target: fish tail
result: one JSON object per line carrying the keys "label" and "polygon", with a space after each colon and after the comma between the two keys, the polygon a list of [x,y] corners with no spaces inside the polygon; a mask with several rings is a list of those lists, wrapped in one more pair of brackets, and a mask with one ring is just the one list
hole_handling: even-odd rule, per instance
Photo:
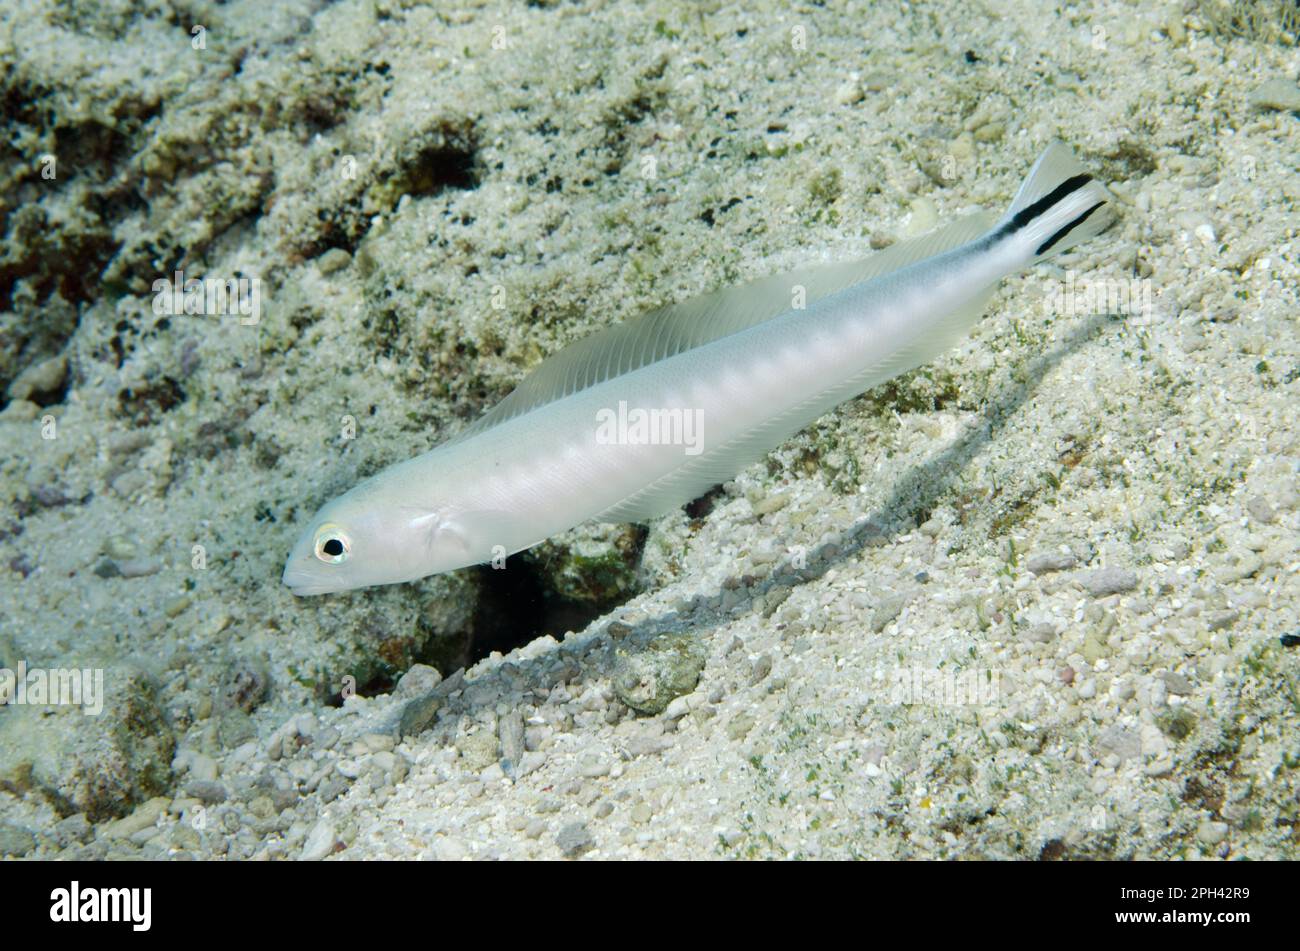
{"label": "fish tail", "polygon": [[1067,146],[1053,141],[1041,155],[1031,170],[998,228],[999,233],[1023,243],[1033,262],[1042,260],[1098,235],[1113,223],[1115,217],[1113,196],[1081,166]]}

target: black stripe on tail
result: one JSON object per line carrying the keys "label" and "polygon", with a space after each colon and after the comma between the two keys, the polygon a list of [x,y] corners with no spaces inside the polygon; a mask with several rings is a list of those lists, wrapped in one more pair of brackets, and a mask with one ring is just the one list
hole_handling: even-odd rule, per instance
{"label": "black stripe on tail", "polygon": [[[1000,230],[1000,238],[1014,233],[1027,225],[1065,197],[1081,188],[1092,180],[1092,175],[1080,174],[1065,180],[1050,192],[1017,212]],[[1057,236],[1051,240],[1055,241]]]}
{"label": "black stripe on tail", "polygon": [[1036,249],[1035,255],[1040,256],[1044,254],[1069,232],[1089,218],[1096,210],[1107,202],[1102,201],[1096,203],[1056,232],[1046,241]]}

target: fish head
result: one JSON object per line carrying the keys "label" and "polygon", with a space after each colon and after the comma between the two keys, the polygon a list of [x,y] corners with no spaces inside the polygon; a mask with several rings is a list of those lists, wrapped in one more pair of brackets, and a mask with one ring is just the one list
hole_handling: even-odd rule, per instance
{"label": "fish head", "polygon": [[451,509],[386,504],[377,493],[353,491],[323,506],[299,536],[286,561],[282,581],[296,595],[305,596],[340,592],[371,586],[404,582],[472,565],[491,557],[477,551]]}

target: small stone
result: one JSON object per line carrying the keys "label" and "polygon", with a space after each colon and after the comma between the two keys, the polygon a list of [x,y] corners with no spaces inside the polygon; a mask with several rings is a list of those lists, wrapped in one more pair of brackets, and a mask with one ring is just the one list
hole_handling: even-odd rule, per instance
{"label": "small stone", "polygon": [[138,832],[155,824],[170,804],[170,799],[163,797],[156,797],[141,805],[129,815],[101,827],[100,834],[107,839],[126,839]]}
{"label": "small stone", "polygon": [[1115,725],[1104,731],[1093,746],[1093,753],[1099,760],[1112,755],[1120,762],[1140,756],[1142,751],[1141,736],[1137,730]]}
{"label": "small stone", "polygon": [[1190,693],[1192,689],[1192,684],[1184,674],[1177,672],[1170,671],[1163,674],[1162,678],[1170,694],[1184,696]]}
{"label": "small stone", "polygon": [[1196,715],[1184,705],[1172,708],[1158,718],[1157,724],[1164,734],[1177,741],[1183,740],[1195,730],[1197,723]]}
{"label": "small stone", "polygon": [[26,400],[34,395],[38,396],[55,392],[61,387],[65,379],[67,366],[66,356],[60,355],[27,367],[15,377],[8,387],[8,396],[10,400]]}
{"label": "small stone", "polygon": [[137,469],[131,469],[112,479],[111,486],[116,494],[123,499],[127,499],[144,491],[150,485],[150,477],[145,471]]}
{"label": "small stone", "polygon": [[21,857],[26,855],[36,847],[36,840],[32,833],[25,829],[9,823],[0,823],[0,856],[8,856]]}
{"label": "small stone", "polygon": [[1110,653],[1108,645],[1096,632],[1089,632],[1085,637],[1082,653],[1087,662],[1094,665],[1101,659]]}
{"label": "small stone", "polygon": [[133,430],[113,434],[108,437],[107,450],[111,457],[120,459],[127,457],[149,446],[154,439],[148,430]]}
{"label": "small stone", "polygon": [[398,731],[401,737],[418,736],[430,727],[443,703],[443,697],[435,692],[409,701],[404,708],[400,719]]}
{"label": "small stone", "polygon": [[419,697],[427,694],[436,688],[441,683],[442,679],[440,672],[431,666],[424,664],[418,663],[411,666],[402,676],[397,683],[396,694],[402,697]]}
{"label": "small stone", "polygon": [[1221,583],[1229,584],[1244,580],[1253,576],[1263,567],[1263,560],[1249,551],[1236,557],[1215,572],[1216,577]]}
{"label": "small stone", "polygon": [[187,824],[183,823],[173,826],[170,835],[172,845],[178,849],[190,852],[196,852],[201,846],[201,839],[197,831]]}
{"label": "small stone", "polygon": [[29,487],[32,502],[43,508],[54,508],[67,505],[74,501],[59,487],[55,485],[47,485],[37,484]]}
{"label": "small stone", "polygon": [[300,857],[301,861],[318,861],[323,859],[334,851],[337,841],[337,829],[330,820],[322,818],[318,821],[309,834],[304,844]]}
{"label": "small stone", "polygon": [[555,733],[554,728],[548,725],[526,725],[524,737],[526,751],[535,751],[543,748]]}
{"label": "small stone", "polygon": [[934,228],[938,222],[938,210],[933,200],[926,196],[920,196],[911,203],[910,215],[902,231],[902,237],[906,238],[917,237],[928,232]]}
{"label": "small stone", "polygon": [[838,87],[835,96],[836,102],[841,105],[853,105],[862,101],[865,95],[864,89],[858,80],[851,80]]}
{"label": "small stone", "polygon": [[498,735],[502,768],[508,773],[514,770],[522,760],[525,750],[525,727],[522,715],[518,710],[513,710],[500,718],[498,725]]}
{"label": "small stone", "polygon": [[170,618],[176,618],[186,610],[192,603],[191,598],[187,595],[181,595],[167,601],[164,605],[164,613]]}
{"label": "small stone", "polygon": [[119,576],[126,578],[146,577],[158,573],[162,567],[161,561],[153,557],[143,557],[116,561]]}
{"label": "small stone", "polygon": [[1247,589],[1237,593],[1230,601],[1230,606],[1237,609],[1254,610],[1266,607],[1268,603],[1268,596],[1258,589]]}
{"label": "small stone", "polygon": [[317,260],[317,267],[322,275],[332,274],[349,266],[351,262],[351,256],[346,250],[339,248],[333,248],[321,254]]}
{"label": "small stone", "polygon": [[218,765],[215,759],[203,753],[195,753],[190,757],[189,768],[189,775],[192,780],[208,782],[215,781],[218,776]]}
{"label": "small stone", "polygon": [[559,812],[563,805],[556,797],[547,795],[541,798],[536,805],[536,811],[543,815],[553,814]]}
{"label": "small stone", "polygon": [[1075,567],[1078,562],[1076,557],[1071,551],[1043,551],[1031,555],[1026,561],[1026,568],[1032,573],[1037,575],[1071,569]]}
{"label": "small stone", "polygon": [[105,542],[103,553],[111,559],[119,560],[135,558],[139,552],[138,546],[124,535],[113,535]]}
{"label": "small stone", "polygon": [[434,854],[439,861],[450,862],[464,861],[468,854],[466,847],[458,839],[447,837],[438,840],[434,846]]}
{"label": "small stone", "polygon": [[1180,46],[1186,41],[1187,32],[1182,20],[1182,13],[1180,9],[1174,9],[1168,13],[1163,26],[1165,32],[1173,45]]}
{"label": "small stone", "polygon": [[657,754],[666,750],[672,746],[672,740],[662,733],[662,724],[657,721],[651,721],[651,725],[644,730],[636,732],[625,742],[624,747],[628,755],[635,757],[640,756]]}
{"label": "small stone", "polygon": [[773,586],[764,596],[761,612],[764,618],[770,618],[775,612],[789,597],[792,592],[791,587],[784,585]]}
{"label": "small stone", "polygon": [[1159,777],[1164,777],[1169,775],[1173,769],[1173,760],[1169,755],[1164,755],[1156,758],[1146,765],[1143,770],[1144,774],[1148,776]]}
{"label": "small stone", "polygon": [[751,668],[749,679],[750,686],[757,684],[766,678],[771,672],[773,666],[773,662],[771,656],[767,654],[761,654],[754,662]]}
{"label": "small stone", "polygon": [[201,780],[193,780],[185,786],[187,795],[199,800],[206,805],[213,805],[225,801],[228,794],[226,789],[220,782]]}
{"label": "small stone", "polygon": [[591,834],[583,822],[573,822],[564,826],[557,835],[556,842],[561,851],[566,857],[573,858],[591,849],[595,845]]}
{"label": "small stone", "polygon": [[1204,821],[1198,826],[1197,835],[1198,840],[1206,844],[1213,845],[1220,843],[1226,838],[1229,830],[1227,823],[1216,821]]}
{"label": "small stone", "polygon": [[901,594],[892,594],[881,598],[873,612],[869,622],[870,630],[874,633],[881,633],[888,624],[895,620],[901,613],[908,600],[906,596]]}
{"label": "small stone", "polygon": [[218,737],[223,747],[233,750],[256,737],[256,727],[249,715],[240,709],[226,710],[220,718],[217,728]]}
{"label": "small stone", "polygon": [[657,639],[638,651],[621,652],[616,662],[612,680],[615,694],[625,705],[643,715],[657,715],[664,712],[673,700],[694,690],[699,680],[706,658],[698,640],[692,632],[682,636],[667,636]]}
{"label": "small stone", "polygon": [[299,792],[290,785],[283,788],[277,786],[273,787],[269,792],[277,813],[293,808],[298,804]]}
{"label": "small stone", "polygon": [[1080,580],[1087,591],[1094,597],[1098,598],[1130,591],[1137,587],[1138,579],[1133,571],[1116,567],[1108,567],[1085,573]]}
{"label": "small stone", "polygon": [[634,805],[630,811],[630,817],[633,822],[642,825],[647,824],[652,819],[653,815],[652,809],[644,800]]}
{"label": "small stone", "polygon": [[383,733],[367,733],[358,738],[354,745],[357,756],[391,752],[395,746],[394,737]]}
{"label": "small stone", "polygon": [[456,738],[455,746],[469,771],[477,773],[497,762],[498,741],[495,733],[485,729],[479,729],[474,732],[461,734]]}
{"label": "small stone", "polygon": [[1241,618],[1241,612],[1236,609],[1228,609],[1220,611],[1214,612],[1207,617],[1207,627],[1210,632],[1216,632],[1233,626]]}
{"label": "small stone", "polygon": [[1050,643],[1056,638],[1058,633],[1055,625],[1049,622],[1045,622],[1032,625],[1025,629],[1023,635],[1025,639],[1033,643]]}
{"label": "small stone", "polygon": [[663,712],[664,717],[670,721],[678,720],[684,717],[691,712],[692,707],[688,695],[683,695],[674,699]]}
{"label": "small stone", "polygon": [[1300,111],[1300,88],[1292,81],[1282,78],[1275,78],[1265,82],[1249,94],[1248,101],[1255,108],[1285,111]]}
{"label": "small stone", "polygon": [[15,399],[10,401],[0,413],[0,421],[15,422],[30,422],[38,418],[42,412],[41,407],[35,403],[24,399]]}
{"label": "small stone", "polygon": [[339,773],[335,772],[326,777],[318,786],[316,792],[321,802],[327,804],[334,801],[340,795],[349,788],[350,781]]}
{"label": "small stone", "polygon": [[84,813],[76,813],[56,823],[52,831],[53,836],[60,846],[66,848],[75,843],[83,843],[87,841],[93,832],[93,828]]}
{"label": "small stone", "polygon": [[1246,510],[1254,520],[1263,524],[1272,524],[1276,519],[1276,512],[1268,500],[1261,496],[1253,496],[1246,504]]}
{"label": "small stone", "polygon": [[753,728],[755,724],[755,718],[751,715],[747,713],[742,713],[731,720],[727,727],[727,735],[730,740],[734,741],[738,741],[744,738]]}
{"label": "small stone", "polygon": [[232,666],[223,672],[220,688],[220,696],[224,706],[249,713],[265,700],[270,690],[271,680],[269,669],[264,659],[258,657],[240,654]]}
{"label": "small stone", "polygon": [[752,504],[752,508],[755,514],[761,517],[781,510],[786,507],[789,501],[788,495],[783,494],[772,494],[765,497]]}
{"label": "small stone", "polygon": [[545,763],[546,755],[543,751],[528,751],[524,755],[517,770],[517,778],[522,778],[527,776],[541,767]]}
{"label": "small stone", "polygon": [[879,70],[868,73],[863,77],[862,82],[866,90],[876,92],[882,91],[891,88],[897,82],[897,78],[893,74]]}

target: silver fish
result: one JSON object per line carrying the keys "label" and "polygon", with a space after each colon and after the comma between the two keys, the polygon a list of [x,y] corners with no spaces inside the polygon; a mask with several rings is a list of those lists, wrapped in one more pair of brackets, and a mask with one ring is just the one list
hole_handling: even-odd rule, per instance
{"label": "silver fish", "polygon": [[517,389],[463,433],[422,455],[387,468],[321,508],[297,540],[284,569],[283,582],[300,596],[408,581],[506,557],[586,521],[643,521],[662,515],[734,475],[835,406],[932,359],[953,345],[971,328],[1001,279],[1102,232],[1114,218],[1110,194],[1080,167],[1066,147],[1055,142],[1044,151],[1001,220],[980,212],[930,234],[860,260],[790,272],[660,309],[578,341],[542,363]]}

